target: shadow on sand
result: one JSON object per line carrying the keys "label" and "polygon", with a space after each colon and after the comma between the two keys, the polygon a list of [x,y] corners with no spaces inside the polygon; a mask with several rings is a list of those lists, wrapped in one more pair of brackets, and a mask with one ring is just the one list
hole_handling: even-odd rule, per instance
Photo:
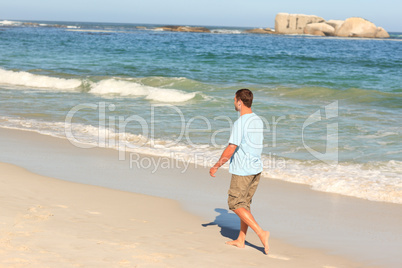
{"label": "shadow on sand", "polygon": [[[222,236],[231,239],[229,240],[233,240],[237,239],[239,232],[240,225],[240,221],[238,217],[235,213],[232,213],[225,209],[219,208],[217,208],[214,210],[220,214],[217,216],[213,222],[202,224],[203,227],[212,226],[212,225],[216,225],[221,228],[220,232]],[[264,247],[260,247],[248,242],[247,243],[247,239],[245,245],[256,249],[260,251],[265,254]],[[250,227],[248,232],[252,231]]]}

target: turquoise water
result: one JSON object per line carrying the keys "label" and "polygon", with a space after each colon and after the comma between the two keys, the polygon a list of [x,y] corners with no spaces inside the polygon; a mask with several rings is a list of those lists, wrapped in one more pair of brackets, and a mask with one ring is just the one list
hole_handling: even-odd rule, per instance
{"label": "turquoise water", "polygon": [[[327,38],[307,36],[254,35],[242,33],[244,28],[212,27],[213,33],[174,33],[153,30],[154,25],[145,25],[145,30],[129,24],[43,22],[41,27],[25,27],[15,23],[0,24],[0,127],[27,129],[54,136],[66,137],[66,131],[82,144],[104,147],[125,148],[132,151],[176,158],[209,166],[218,158],[228,139],[231,125],[238,116],[233,107],[233,96],[237,89],[247,87],[254,91],[255,98],[252,109],[265,120],[264,176],[309,185],[315,190],[338,193],[376,201],[402,203],[402,42],[401,33],[391,33],[391,38],[386,40]],[[45,27],[54,23],[65,25],[69,28]],[[75,106],[76,112],[70,113]]]}

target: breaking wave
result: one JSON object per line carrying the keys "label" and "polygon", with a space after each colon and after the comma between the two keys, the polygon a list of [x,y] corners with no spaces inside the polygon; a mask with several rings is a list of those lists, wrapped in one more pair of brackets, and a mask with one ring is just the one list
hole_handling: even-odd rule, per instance
{"label": "breaking wave", "polygon": [[78,79],[67,79],[63,78],[51,77],[43,75],[33,74],[28,72],[22,71],[12,71],[0,69],[0,84],[14,85],[18,86],[31,87],[42,89],[65,90],[73,90],[81,86],[82,81]]}
{"label": "breaking wave", "polygon": [[[187,92],[182,90],[149,86],[142,84],[140,79],[107,78],[96,82],[87,79],[67,78],[61,78],[35,74],[23,71],[13,71],[0,69],[0,84],[15,86],[20,86],[20,88],[25,90],[31,88],[42,90],[65,91],[87,92],[93,94],[108,96],[137,97],[143,97],[147,100],[159,102],[165,102],[174,103],[185,102],[195,98],[197,94],[201,96],[203,95],[199,92]],[[176,79],[180,83],[181,83],[180,79]]]}
{"label": "breaking wave", "polygon": [[[402,183],[401,179],[402,161],[393,160],[364,163],[343,162],[332,166],[316,161],[304,161],[292,159],[286,159],[263,154],[262,159],[264,166],[263,177],[308,185],[314,190],[323,192],[334,193],[375,201],[402,204]],[[146,136],[127,132],[119,133],[114,129],[79,123],[55,122],[45,122],[40,120],[0,116],[1,127],[32,131],[61,138],[66,138],[66,133],[70,131],[70,142],[74,141],[75,145],[84,144],[94,147],[110,148],[163,157],[170,157],[181,161],[185,161],[207,167],[212,165],[219,159],[223,146],[217,148],[207,144],[190,145],[183,142],[166,139],[152,139]],[[223,168],[228,168],[228,164],[224,164]]]}
{"label": "breaking wave", "polygon": [[112,94],[116,94],[122,96],[144,96],[148,100],[156,101],[161,102],[184,102],[192,99],[196,96],[197,92],[186,93],[186,92],[180,90],[172,89],[159,88],[148,86],[133,82],[113,79],[106,79],[108,80],[103,80],[97,83],[92,86],[89,92],[91,93],[103,95]]}

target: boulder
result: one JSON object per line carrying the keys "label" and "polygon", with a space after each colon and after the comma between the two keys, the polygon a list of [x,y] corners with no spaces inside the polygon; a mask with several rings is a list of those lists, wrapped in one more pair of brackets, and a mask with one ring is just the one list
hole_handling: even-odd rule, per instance
{"label": "boulder", "polygon": [[168,31],[172,31],[179,28],[181,26],[164,26],[160,27],[157,27],[154,29],[159,30]]}
{"label": "boulder", "polygon": [[314,30],[311,34],[311,35],[320,36],[325,36],[327,35],[323,32],[318,30]]}
{"label": "boulder", "polygon": [[198,27],[180,26],[165,26],[161,27],[157,27],[154,29],[166,31],[184,32],[202,32],[208,33],[212,32],[208,29],[204,27]]}
{"label": "boulder", "polygon": [[336,36],[343,37],[356,37],[375,38],[376,36],[377,31],[378,31],[376,26],[371,22],[362,18],[354,17],[353,17],[345,20],[345,21],[339,28],[335,33]]}
{"label": "boulder", "polygon": [[208,29],[204,27],[193,27],[183,26],[176,29],[176,31],[183,32],[200,32],[208,33],[212,32]]}
{"label": "boulder", "polygon": [[329,20],[324,23],[326,23],[331,26],[335,29],[336,32],[339,28],[344,22],[344,20]]}
{"label": "boulder", "polygon": [[307,34],[318,35],[322,36],[323,33],[326,36],[333,36],[335,32],[335,28],[331,26],[326,23],[310,23],[312,24],[307,24],[304,29],[304,33]]}
{"label": "boulder", "polygon": [[377,30],[376,36],[374,37],[379,38],[389,38],[390,36],[387,31],[383,28],[382,27],[378,27]]}
{"label": "boulder", "polygon": [[275,32],[279,34],[302,34],[304,33],[304,29],[307,24],[314,23],[324,22],[325,20],[323,18],[316,16],[312,15],[294,14],[283,13],[279,13],[276,15],[275,22]]}
{"label": "boulder", "polygon": [[22,23],[22,25],[31,27],[35,27],[39,26],[39,23],[25,22],[27,23]]}
{"label": "boulder", "polygon": [[60,25],[56,24],[54,25],[50,25],[50,27],[63,28],[67,28],[67,25]]}
{"label": "boulder", "polygon": [[243,31],[246,33],[263,34],[275,34],[275,31],[271,30],[273,29],[267,28],[264,29],[260,28],[257,28],[253,29]]}

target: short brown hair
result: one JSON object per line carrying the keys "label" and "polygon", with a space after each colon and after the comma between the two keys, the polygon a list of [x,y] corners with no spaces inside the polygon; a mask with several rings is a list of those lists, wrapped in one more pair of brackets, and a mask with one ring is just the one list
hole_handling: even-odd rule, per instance
{"label": "short brown hair", "polygon": [[248,89],[241,89],[237,91],[235,95],[237,100],[241,100],[246,107],[251,108],[251,107],[253,100],[253,93]]}

